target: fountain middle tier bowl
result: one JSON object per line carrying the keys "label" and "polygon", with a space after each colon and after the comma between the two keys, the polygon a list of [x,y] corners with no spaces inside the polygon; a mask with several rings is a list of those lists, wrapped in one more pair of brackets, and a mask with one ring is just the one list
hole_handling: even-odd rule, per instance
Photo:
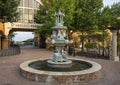
{"label": "fountain middle tier bowl", "polygon": [[28,79],[41,82],[42,83],[49,84],[51,84],[49,83],[58,85],[60,84],[77,83],[84,82],[100,78],[101,76],[101,71],[100,73],[101,67],[101,65],[95,62],[81,59],[70,59],[72,62],[72,64],[70,68],[62,67],[64,68],[51,68],[51,67],[47,65],[47,61],[50,59],[38,59],[34,60],[30,60],[25,62],[21,64],[20,65],[20,69],[21,75]]}

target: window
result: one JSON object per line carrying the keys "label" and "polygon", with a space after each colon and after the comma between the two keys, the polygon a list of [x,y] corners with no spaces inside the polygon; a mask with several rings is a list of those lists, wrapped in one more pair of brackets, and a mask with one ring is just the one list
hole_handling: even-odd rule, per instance
{"label": "window", "polygon": [[29,0],[24,0],[24,7],[29,7]]}
{"label": "window", "polygon": [[29,13],[29,10],[28,9],[24,9],[24,13],[27,14]]}
{"label": "window", "polygon": [[29,7],[32,8],[34,7],[34,0],[29,0]]}
{"label": "window", "polygon": [[20,0],[20,6],[23,6],[23,0]]}
{"label": "window", "polygon": [[37,10],[39,7],[40,3],[35,0],[20,0],[20,5],[18,6],[20,6],[18,10],[20,13],[20,20],[19,21],[23,23],[33,23],[34,21],[34,15],[37,11]]}

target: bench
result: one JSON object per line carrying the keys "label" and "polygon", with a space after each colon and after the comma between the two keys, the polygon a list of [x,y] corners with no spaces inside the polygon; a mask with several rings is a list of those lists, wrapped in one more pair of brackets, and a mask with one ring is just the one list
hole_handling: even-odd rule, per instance
{"label": "bench", "polygon": [[96,51],[88,51],[87,53],[87,57],[92,57],[97,58],[98,56],[98,52]]}

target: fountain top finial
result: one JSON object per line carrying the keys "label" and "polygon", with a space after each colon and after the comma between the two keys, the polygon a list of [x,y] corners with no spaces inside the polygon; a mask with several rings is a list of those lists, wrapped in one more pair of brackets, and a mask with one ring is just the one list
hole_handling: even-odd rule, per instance
{"label": "fountain top finial", "polygon": [[56,19],[56,26],[63,26],[64,21],[63,23],[63,17],[66,15],[64,14],[59,10],[58,13],[55,13]]}
{"label": "fountain top finial", "polygon": [[65,15],[59,10],[57,14],[55,11],[55,16],[60,16],[64,17]]}

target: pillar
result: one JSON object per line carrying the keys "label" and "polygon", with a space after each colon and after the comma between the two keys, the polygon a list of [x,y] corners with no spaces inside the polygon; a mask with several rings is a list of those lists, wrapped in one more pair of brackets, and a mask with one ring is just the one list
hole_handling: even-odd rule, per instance
{"label": "pillar", "polygon": [[0,50],[2,50],[2,44],[1,39],[2,35],[0,35]]}
{"label": "pillar", "polygon": [[9,38],[10,37],[6,36],[2,39],[2,49],[8,49],[9,47]]}
{"label": "pillar", "polygon": [[117,30],[112,30],[112,55],[110,56],[110,60],[119,61],[119,56],[117,56]]}
{"label": "pillar", "polygon": [[10,45],[9,44],[9,35],[10,31],[12,28],[11,23],[10,22],[6,22],[5,24],[4,22],[4,34],[5,36],[2,40],[2,49],[8,49]]}

